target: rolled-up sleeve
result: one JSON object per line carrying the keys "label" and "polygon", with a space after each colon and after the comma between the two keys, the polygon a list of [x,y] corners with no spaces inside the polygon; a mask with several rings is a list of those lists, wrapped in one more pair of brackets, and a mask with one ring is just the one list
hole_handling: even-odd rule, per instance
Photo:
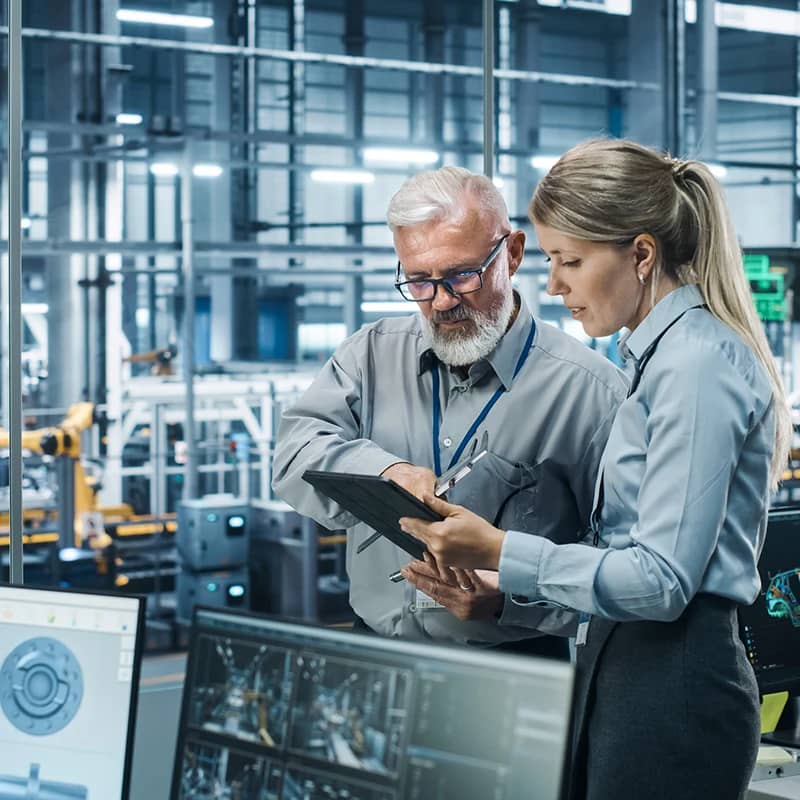
{"label": "rolled-up sleeve", "polygon": [[[505,591],[526,596],[529,602],[548,601],[616,620],[654,619],[667,621],[677,618],[698,590],[716,545],[726,514],[731,477],[750,430],[759,422],[766,409],[751,389],[743,370],[722,346],[701,343],[691,355],[666,347],[650,364],[637,394],[626,402],[646,404],[645,459],[644,474],[636,496],[612,498],[615,503],[628,502],[637,510],[637,521],[629,533],[629,547],[600,549],[583,544],[557,545],[539,537],[509,531],[504,542],[500,566],[500,587]],[[607,503],[614,491],[613,464],[609,462],[605,485]]]}
{"label": "rolled-up sleeve", "polygon": [[303,514],[330,528],[349,527],[359,522],[354,516],[323,495],[315,491],[301,476],[307,469],[368,474],[379,474],[393,464],[405,460],[386,451],[360,435],[360,421],[362,390],[362,377],[349,350],[359,344],[349,340],[324,366],[309,388],[297,403],[284,412],[280,422],[273,462],[273,489],[277,495]]}

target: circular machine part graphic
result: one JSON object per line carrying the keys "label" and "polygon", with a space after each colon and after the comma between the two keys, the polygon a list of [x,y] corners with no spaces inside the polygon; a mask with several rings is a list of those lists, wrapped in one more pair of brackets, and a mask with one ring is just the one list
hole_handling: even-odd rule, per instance
{"label": "circular machine part graphic", "polygon": [[31,735],[42,736],[53,734],[64,728],[74,717],[80,706],[83,693],[83,678],[80,664],[70,649],[56,639],[45,637],[37,637],[21,643],[7,656],[0,668],[0,706],[11,723],[20,730]]}

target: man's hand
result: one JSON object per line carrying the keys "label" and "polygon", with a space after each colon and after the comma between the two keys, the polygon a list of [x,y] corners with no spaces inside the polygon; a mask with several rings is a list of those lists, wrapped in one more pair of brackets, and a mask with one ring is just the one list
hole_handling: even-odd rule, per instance
{"label": "man's hand", "polygon": [[480,571],[453,569],[446,567],[438,567],[430,555],[426,554],[426,561],[413,561],[402,569],[402,573],[406,580],[427,595],[447,608],[454,616],[463,621],[492,619],[496,617],[503,607],[504,595],[498,591],[496,581],[493,574]]}
{"label": "man's hand", "polygon": [[381,476],[390,479],[420,499],[425,495],[432,495],[436,484],[436,477],[434,472],[427,468],[412,465],[403,461],[392,465],[382,472]]}

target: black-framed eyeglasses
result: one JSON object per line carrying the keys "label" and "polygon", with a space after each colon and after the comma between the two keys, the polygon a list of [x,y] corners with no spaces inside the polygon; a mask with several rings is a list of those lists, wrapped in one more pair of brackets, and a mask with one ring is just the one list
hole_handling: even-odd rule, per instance
{"label": "black-framed eyeglasses", "polygon": [[482,288],[482,273],[491,266],[498,256],[504,243],[510,234],[506,233],[493,247],[491,251],[483,262],[475,268],[462,269],[455,273],[444,278],[430,278],[400,281],[402,266],[398,260],[395,286],[405,300],[409,301],[422,302],[434,300],[439,285],[443,286],[450,295],[457,297],[477,291]]}

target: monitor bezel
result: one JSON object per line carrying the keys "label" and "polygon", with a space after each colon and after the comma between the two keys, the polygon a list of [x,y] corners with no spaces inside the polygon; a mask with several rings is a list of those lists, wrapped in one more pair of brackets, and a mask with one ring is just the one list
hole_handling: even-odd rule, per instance
{"label": "monitor bezel", "polygon": [[0,581],[0,593],[5,589],[43,591],[64,594],[136,600],[138,607],[130,695],[128,721],[120,800],[129,800],[137,713],[141,667],[146,619],[146,598],[142,595],[132,593],[128,594],[104,590],[86,590],[76,587],[58,587],[36,584],[13,584],[6,581]]}
{"label": "monitor bezel", "polygon": [[478,666],[485,666],[494,660],[499,669],[513,665],[523,666],[535,663],[543,669],[569,673],[569,696],[568,719],[560,781],[561,793],[566,785],[571,755],[571,720],[575,702],[576,680],[574,664],[551,659],[539,658],[508,652],[496,652],[458,643],[446,643],[381,637],[376,634],[329,627],[307,620],[261,613],[245,609],[196,605],[193,609],[188,643],[187,658],[170,788],[169,800],[178,800],[184,750],[187,736],[190,699],[187,684],[195,666],[197,655],[198,624],[197,620],[199,613],[208,612],[270,623],[285,628],[306,629],[313,635],[364,638],[366,647],[371,642],[380,648],[408,655],[410,651],[420,657],[437,657],[443,660],[463,665],[472,661]]}

